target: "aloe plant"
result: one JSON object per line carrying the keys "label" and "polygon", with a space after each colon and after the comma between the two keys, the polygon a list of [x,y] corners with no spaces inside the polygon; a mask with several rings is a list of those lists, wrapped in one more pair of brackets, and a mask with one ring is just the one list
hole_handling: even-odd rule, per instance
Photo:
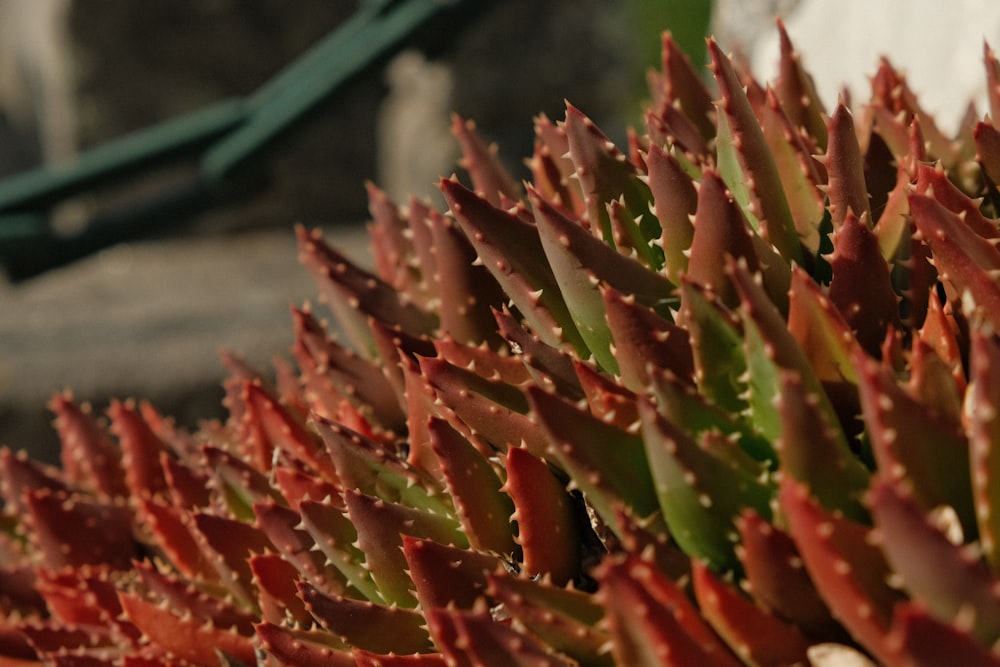
{"label": "aloe plant", "polygon": [[780,78],[765,88],[710,40],[711,82],[707,85],[667,36],[643,131],[618,148],[579,110],[568,104],[564,121],[537,118],[531,183],[515,183],[470,123],[454,122],[470,181],[441,180],[447,212],[414,200],[400,205],[370,185],[374,268],[365,269],[310,231],[298,229],[301,258],[346,336],[338,341],[311,307],[294,309],[294,364],[280,364],[273,378],[231,358],[225,385],[230,418],[188,432],[145,403],[115,402],[103,418],[66,393],[50,403],[63,446],[61,467],[46,466],[5,448],[1,453],[0,652],[5,664],[109,665],[606,666],[831,664],[839,656],[886,665],[1000,665],[1000,453],[1000,292],[996,182],[1000,177],[998,60],[985,50],[992,114],[947,138],[922,109],[900,73],[883,60],[863,106],[824,108],[782,26]]}

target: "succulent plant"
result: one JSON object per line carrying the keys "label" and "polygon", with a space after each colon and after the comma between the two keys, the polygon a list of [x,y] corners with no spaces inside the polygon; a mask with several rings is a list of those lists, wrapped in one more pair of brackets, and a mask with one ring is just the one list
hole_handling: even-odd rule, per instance
{"label": "succulent plant", "polygon": [[103,420],[67,393],[51,401],[63,447],[58,469],[5,449],[0,454],[0,489],[4,503],[0,536],[0,657],[9,665],[521,666],[790,665],[799,664],[1000,665],[1000,338],[1000,208],[1000,133],[989,118],[1000,115],[1000,61],[985,49],[990,114],[948,138],[922,109],[901,74],[884,60],[872,80],[872,98],[852,113],[844,103],[826,111],[780,24],[782,51],[779,79],[765,88],[710,40],[711,82],[706,85],[667,35],[644,126],[622,151],[571,104],[561,123],[538,117],[530,183],[516,183],[470,122],[453,122],[471,184],[442,179],[446,213],[415,199],[401,206],[370,185],[374,269],[366,270],[313,233],[298,229],[301,257],[346,336],[338,341],[311,307],[294,308],[294,363],[279,362],[273,379],[228,356],[227,420],[188,432],[145,403],[114,402]]}

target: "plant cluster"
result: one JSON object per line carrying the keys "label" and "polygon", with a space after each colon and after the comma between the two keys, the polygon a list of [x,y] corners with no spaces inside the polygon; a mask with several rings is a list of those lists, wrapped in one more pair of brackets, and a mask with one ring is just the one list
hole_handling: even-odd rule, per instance
{"label": "plant cluster", "polygon": [[[662,71],[650,75],[652,99],[643,128],[622,151],[573,105],[560,123],[538,117],[530,184],[514,183],[469,122],[454,120],[472,188],[453,177],[441,181],[447,213],[414,199],[401,207],[370,185],[374,269],[365,270],[312,233],[298,229],[301,257],[346,336],[338,342],[310,307],[294,308],[294,363],[278,362],[274,380],[228,356],[227,418],[189,433],[145,403],[114,402],[103,420],[65,393],[51,402],[63,448],[60,468],[45,466],[9,449],[1,452],[0,653],[6,665],[480,667],[834,664],[835,655],[887,665],[1000,665],[1000,408],[1000,229],[997,225],[1000,134],[988,115],[949,137],[924,113],[902,75],[884,60],[872,80],[872,96],[852,114],[844,102],[826,112],[782,27],[781,74],[765,88],[710,40],[712,83],[707,85],[665,35]],[[1000,62],[985,50],[991,117],[1000,115]]]}

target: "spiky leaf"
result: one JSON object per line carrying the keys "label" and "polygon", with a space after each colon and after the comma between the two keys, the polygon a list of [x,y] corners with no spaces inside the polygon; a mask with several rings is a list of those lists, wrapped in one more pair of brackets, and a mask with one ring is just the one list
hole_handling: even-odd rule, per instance
{"label": "spiky leaf", "polygon": [[714,40],[709,40],[709,50],[712,62],[712,72],[723,95],[718,114],[719,132],[719,166],[724,179],[753,226],[767,242],[774,246],[786,261],[802,262],[802,253],[795,226],[773,157],[732,64]]}
{"label": "spiky leaf", "polygon": [[764,472],[735,445],[726,441],[713,441],[713,433],[707,432],[697,442],[661,417],[649,403],[644,401],[640,405],[643,438],[655,483],[660,508],[674,538],[689,555],[707,560],[714,569],[725,570],[738,566],[734,549],[737,538],[734,521],[744,507],[750,507],[769,517],[772,490],[766,481],[760,481]]}
{"label": "spiky leaf", "polygon": [[602,421],[556,396],[531,388],[528,393],[533,413],[548,435],[550,444],[542,455],[550,457],[569,473],[576,487],[582,490],[606,523],[613,523],[615,503],[623,502],[639,516],[646,517],[657,509],[656,496],[641,438]]}
{"label": "spiky leaf", "polygon": [[547,574],[556,582],[564,584],[578,575],[580,564],[580,532],[572,504],[564,485],[546,463],[523,448],[513,447],[508,450],[506,462],[507,478],[504,488],[511,496],[516,511],[510,518],[518,523],[517,541],[523,552],[523,569],[532,576]]}

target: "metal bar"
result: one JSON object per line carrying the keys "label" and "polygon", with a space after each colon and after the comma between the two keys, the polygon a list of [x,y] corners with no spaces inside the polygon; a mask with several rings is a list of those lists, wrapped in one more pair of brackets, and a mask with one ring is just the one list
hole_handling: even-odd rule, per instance
{"label": "metal bar", "polygon": [[212,142],[246,121],[250,114],[277,102],[288,90],[301,87],[301,78],[343,52],[345,40],[362,30],[383,11],[398,0],[369,0],[362,4],[358,11],[327,37],[245,99],[228,100],[170,121],[139,131],[90,150],[70,162],[35,169],[0,180],[0,212],[48,206],[118,177],[184,156],[196,154]]}
{"label": "metal bar", "polygon": [[344,42],[363,29],[389,7],[399,0],[369,0],[363,2],[356,12],[325,37],[249,95],[247,101],[249,108],[254,112],[274,102],[292,88],[299,86],[302,77],[319,68],[325,68],[331,59],[343,58]]}
{"label": "metal bar", "polygon": [[48,220],[47,213],[36,211],[26,211],[0,214],[0,255],[5,246],[16,246],[22,243],[29,242],[38,237],[45,230]]}
{"label": "metal bar", "polygon": [[[352,17],[248,97],[224,101],[207,108],[140,131],[92,149],[67,164],[40,168],[0,181],[0,261],[13,279],[28,277],[73,260],[129,237],[133,237],[146,227],[167,224],[177,216],[203,211],[231,196],[235,172],[261,155],[303,118],[354,77],[373,66],[435,18],[456,10],[468,12],[486,7],[489,0],[360,0],[358,9]],[[59,238],[48,226],[48,211],[60,202],[116,180],[139,176],[186,159],[198,169],[186,185],[94,216],[80,235]]]}
{"label": "metal bar", "polygon": [[243,100],[235,99],[222,102],[176,119],[123,137],[81,154],[78,158],[65,164],[38,168],[0,181],[0,213],[37,208],[46,208],[67,198],[77,195],[103,183],[186,156],[195,157],[207,146],[246,120],[249,115]]}
{"label": "metal bar", "polygon": [[[108,211],[96,214],[80,233],[64,236],[43,232],[31,233],[25,228],[26,235],[16,243],[0,242],[0,261],[9,280],[18,281],[34,277],[49,270],[63,266],[110,246],[142,236],[152,226],[162,229],[171,224],[175,225],[186,216],[198,213],[219,196],[217,192],[208,190],[199,177],[195,176],[163,191],[134,200]],[[4,215],[0,220],[1,225],[8,221]]]}
{"label": "metal bar", "polygon": [[279,95],[264,107],[260,108],[246,124],[220,141],[208,151],[202,164],[204,177],[211,183],[222,181],[234,171],[266,150],[298,121],[316,107],[339,87],[387,52],[441,10],[458,6],[463,0],[446,3],[441,0],[408,0],[395,6],[391,11],[381,14],[358,30],[350,33],[341,41],[329,44],[329,58],[317,61],[316,66],[299,73],[290,84],[282,87]]}

